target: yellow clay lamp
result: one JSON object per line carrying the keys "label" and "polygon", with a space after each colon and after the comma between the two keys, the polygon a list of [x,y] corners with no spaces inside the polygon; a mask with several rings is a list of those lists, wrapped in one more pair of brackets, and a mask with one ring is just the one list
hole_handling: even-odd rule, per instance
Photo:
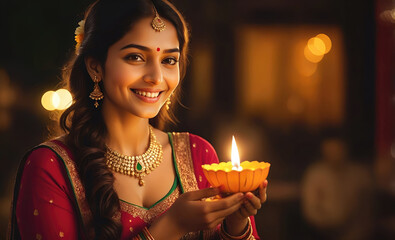
{"label": "yellow clay lamp", "polygon": [[214,187],[220,187],[222,191],[227,193],[248,192],[256,190],[263,181],[267,178],[269,172],[270,164],[271,163],[254,161],[251,162],[247,161],[243,161],[240,165],[240,160],[235,139],[233,135],[232,144],[232,149],[231,162],[222,162],[218,164],[208,164],[202,165],[203,171],[206,177],[210,184]]}

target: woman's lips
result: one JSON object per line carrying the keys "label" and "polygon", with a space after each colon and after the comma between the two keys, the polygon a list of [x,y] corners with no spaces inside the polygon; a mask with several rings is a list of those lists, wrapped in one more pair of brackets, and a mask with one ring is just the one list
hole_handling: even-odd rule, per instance
{"label": "woman's lips", "polygon": [[131,89],[134,94],[141,100],[148,103],[154,103],[158,101],[159,99],[159,97],[162,92],[163,91],[150,91],[138,89]]}

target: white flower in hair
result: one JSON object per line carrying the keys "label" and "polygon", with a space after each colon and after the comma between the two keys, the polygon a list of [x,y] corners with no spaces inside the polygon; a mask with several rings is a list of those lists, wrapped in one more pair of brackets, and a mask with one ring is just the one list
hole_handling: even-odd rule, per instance
{"label": "white flower in hair", "polygon": [[85,20],[81,20],[78,24],[79,26],[77,27],[75,31],[75,35],[85,34],[84,33]]}
{"label": "white flower in hair", "polygon": [[75,31],[75,38],[76,44],[77,42],[75,49],[76,47],[76,52],[77,56],[79,53],[79,49],[84,38],[84,32],[85,20],[81,20],[78,24],[79,24]]}

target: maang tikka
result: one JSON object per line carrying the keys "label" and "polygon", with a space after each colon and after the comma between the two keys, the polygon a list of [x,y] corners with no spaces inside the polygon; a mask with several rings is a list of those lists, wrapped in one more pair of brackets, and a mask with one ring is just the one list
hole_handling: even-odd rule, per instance
{"label": "maang tikka", "polygon": [[159,32],[163,31],[164,29],[165,31],[166,26],[162,19],[160,18],[158,13],[154,5],[155,16],[151,23],[152,28],[156,31]]}
{"label": "maang tikka", "polygon": [[92,92],[91,92],[89,96],[92,100],[96,100],[95,101],[94,105],[96,109],[99,105],[98,101],[104,98],[104,96],[100,89],[99,85],[100,79],[99,81],[96,75],[95,75],[93,80],[94,84],[94,88]]}

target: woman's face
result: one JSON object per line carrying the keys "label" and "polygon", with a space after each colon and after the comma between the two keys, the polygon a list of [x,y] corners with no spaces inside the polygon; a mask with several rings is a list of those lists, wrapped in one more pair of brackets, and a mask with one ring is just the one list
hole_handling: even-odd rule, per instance
{"label": "woman's face", "polygon": [[134,24],[130,31],[126,33],[123,37],[109,48],[104,70],[103,80],[105,96],[103,102],[103,107],[117,111],[121,114],[131,114],[143,118],[151,118],[155,117],[170,95],[178,85],[180,76],[179,67],[179,58],[180,56],[179,43],[175,27],[169,22],[165,20],[166,28],[163,32],[156,32],[151,26],[152,17],[140,19]]}

